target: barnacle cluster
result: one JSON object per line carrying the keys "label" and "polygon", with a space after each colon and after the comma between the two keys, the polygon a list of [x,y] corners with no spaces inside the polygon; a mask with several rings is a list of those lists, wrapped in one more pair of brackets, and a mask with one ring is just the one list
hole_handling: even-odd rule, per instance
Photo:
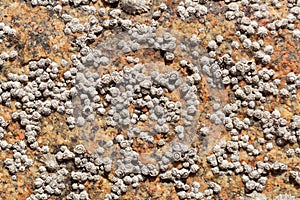
{"label": "barnacle cluster", "polygon": [[[248,0],[234,1],[230,0],[218,1],[196,0],[173,1],[135,0],[31,0],[14,3],[4,0],[0,4],[0,47],[0,131],[1,181],[2,199],[82,199],[238,199],[299,199],[300,173],[298,167],[300,153],[299,76],[300,1],[288,0],[278,1]],[[31,18],[37,12],[41,14]]]}

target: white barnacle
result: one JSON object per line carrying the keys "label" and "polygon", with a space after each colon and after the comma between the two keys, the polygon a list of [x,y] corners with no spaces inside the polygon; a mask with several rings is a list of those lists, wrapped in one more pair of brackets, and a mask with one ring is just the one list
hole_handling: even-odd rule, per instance
{"label": "white barnacle", "polygon": [[199,170],[199,166],[196,164],[194,164],[190,166],[190,171],[191,173],[195,173]]}
{"label": "white barnacle", "polygon": [[80,144],[76,146],[75,147],[73,151],[78,154],[84,154],[85,152],[85,147],[82,145]]}
{"label": "white barnacle", "polygon": [[181,158],[181,153],[179,152],[174,152],[173,154],[173,158],[175,161],[179,161]]}
{"label": "white barnacle", "polygon": [[295,29],[294,31],[293,29],[292,35],[294,39],[299,40],[300,38],[300,30],[299,29]]}

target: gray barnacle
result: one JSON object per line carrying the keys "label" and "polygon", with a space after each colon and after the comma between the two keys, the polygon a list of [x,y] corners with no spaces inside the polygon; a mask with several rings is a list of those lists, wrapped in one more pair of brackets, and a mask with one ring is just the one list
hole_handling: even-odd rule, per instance
{"label": "gray barnacle", "polygon": [[252,180],[248,180],[250,181],[246,182],[245,186],[248,190],[252,190],[255,189],[256,185],[256,182]]}
{"label": "gray barnacle", "polygon": [[132,23],[133,24],[131,20],[129,20],[125,19],[127,20],[120,20],[121,24],[121,26],[124,30],[128,30],[132,27]]}
{"label": "gray barnacle", "polygon": [[214,193],[220,193],[221,190],[221,186],[218,184],[214,182],[210,182],[209,184],[208,182],[209,187],[213,190]]}
{"label": "gray barnacle", "polygon": [[186,199],[187,193],[185,191],[181,191],[177,193],[177,195],[179,198],[180,199]]}
{"label": "gray barnacle", "polygon": [[120,1],[118,0],[104,0],[104,2],[114,4],[112,3],[116,3]]}
{"label": "gray barnacle", "polygon": [[84,106],[83,111],[82,109],[82,113],[86,116],[90,115],[93,111],[93,108],[90,106]]}
{"label": "gray barnacle", "polygon": [[166,61],[168,61],[169,62],[174,60],[175,59],[175,55],[174,54],[170,52],[166,52],[165,57]]}
{"label": "gray barnacle", "polygon": [[54,154],[48,153],[47,154],[43,154],[43,155],[40,161],[44,163],[46,167],[49,171],[57,171],[55,170],[59,169],[59,165],[56,159],[56,156]]}
{"label": "gray barnacle", "polygon": [[159,171],[158,167],[152,164],[147,164],[147,168],[149,169],[149,175],[153,177],[156,177],[159,173]]}
{"label": "gray barnacle", "polygon": [[96,165],[91,162],[89,162],[85,164],[85,167],[87,171],[93,174],[96,174],[98,171],[98,167],[96,166],[94,166]]}
{"label": "gray barnacle", "polygon": [[300,30],[299,29],[295,29],[294,31],[293,29],[292,35],[295,40],[299,40],[300,38]]}
{"label": "gray barnacle", "polygon": [[180,161],[182,159],[181,154],[180,152],[174,152],[173,155],[173,159],[176,161]]}
{"label": "gray barnacle", "polygon": [[141,82],[140,85],[141,87],[146,89],[150,89],[152,85],[152,82],[149,80],[145,80]]}
{"label": "gray barnacle", "polygon": [[132,15],[144,13],[149,11],[151,8],[152,4],[152,0],[121,0],[120,5],[123,10],[129,14],[134,14]]}
{"label": "gray barnacle", "polygon": [[280,194],[273,199],[275,200],[296,200],[296,197],[288,194]]}
{"label": "gray barnacle", "polygon": [[142,165],[141,172],[142,174],[146,176],[149,175],[150,171],[148,167],[145,165],[143,167]]}

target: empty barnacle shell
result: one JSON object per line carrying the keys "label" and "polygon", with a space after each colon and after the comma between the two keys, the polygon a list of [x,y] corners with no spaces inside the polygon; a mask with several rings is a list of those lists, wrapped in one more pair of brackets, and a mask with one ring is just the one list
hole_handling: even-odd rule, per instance
{"label": "empty barnacle shell", "polygon": [[129,14],[134,14],[132,15],[144,13],[149,11],[151,8],[152,4],[152,0],[121,0],[120,5],[123,10]]}

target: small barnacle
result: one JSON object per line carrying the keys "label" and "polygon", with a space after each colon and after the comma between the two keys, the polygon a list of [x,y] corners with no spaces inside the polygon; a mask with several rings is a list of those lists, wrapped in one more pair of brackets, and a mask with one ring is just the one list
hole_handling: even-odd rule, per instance
{"label": "small barnacle", "polygon": [[179,198],[180,199],[186,199],[187,195],[187,193],[185,191],[181,191],[177,193],[177,195]]}
{"label": "small barnacle", "polygon": [[144,13],[149,11],[151,8],[152,4],[152,0],[121,0],[120,5],[123,10],[129,14],[134,14],[132,15]]}
{"label": "small barnacle", "polygon": [[194,164],[190,166],[190,171],[191,173],[195,173],[199,170],[199,166],[196,164]]}
{"label": "small barnacle", "polygon": [[166,52],[165,57],[166,61],[173,61],[175,59],[175,55],[174,54],[170,52]]}
{"label": "small barnacle", "polygon": [[267,64],[271,62],[271,58],[270,55],[264,55],[262,59],[262,63],[265,64]]}
{"label": "small barnacle", "polygon": [[266,47],[265,45],[264,52],[269,55],[273,54],[274,51],[273,46],[269,45],[267,45]]}
{"label": "small barnacle", "polygon": [[196,114],[197,110],[198,109],[194,106],[190,106],[186,108],[187,114],[190,115],[194,116]]}
{"label": "small barnacle", "polygon": [[242,44],[245,49],[249,49],[251,47],[252,43],[253,42],[249,39],[247,38],[243,40]]}
{"label": "small barnacle", "polygon": [[196,16],[199,17],[207,14],[208,12],[208,8],[206,6],[202,5],[198,6],[196,6],[196,12],[197,12]]}
{"label": "small barnacle", "polygon": [[208,42],[208,48],[212,50],[216,50],[218,47],[217,43],[215,42],[217,41],[211,40]]}
{"label": "small barnacle", "polygon": [[8,60],[9,58],[9,54],[5,52],[3,52],[0,54],[0,58],[3,60]]}
{"label": "small barnacle", "polygon": [[164,108],[162,106],[158,105],[156,107],[155,105],[154,112],[156,116],[162,116],[164,113]]}
{"label": "small barnacle", "polygon": [[34,184],[35,188],[39,188],[43,186],[44,182],[44,180],[40,178],[37,178],[34,182]]}
{"label": "small barnacle", "polygon": [[141,87],[146,89],[150,89],[152,85],[152,82],[149,80],[144,80],[144,81],[140,83],[140,85]]}
{"label": "small barnacle", "polygon": [[12,60],[16,59],[18,56],[18,52],[14,50],[10,52],[9,55],[9,59]]}
{"label": "small barnacle", "polygon": [[289,95],[289,91],[286,89],[284,88],[280,90],[280,95],[284,98],[288,97]]}
{"label": "small barnacle", "polygon": [[262,26],[257,29],[257,33],[261,38],[262,36],[262,38],[267,36],[268,35],[268,31],[267,28],[266,28],[263,26]]}
{"label": "small barnacle", "polygon": [[83,111],[82,109],[83,114],[87,116],[91,114],[93,112],[93,108],[90,106],[84,106]]}
{"label": "small barnacle", "polygon": [[217,35],[215,39],[218,44],[219,42],[219,44],[223,42],[224,39],[223,36],[219,35]]}
{"label": "small barnacle", "polygon": [[141,172],[142,174],[146,176],[149,175],[150,171],[148,167],[145,165],[143,167],[142,165]]}
{"label": "small barnacle", "polygon": [[173,154],[173,158],[176,162],[177,161],[181,160],[181,153],[179,152],[174,152]]}
{"label": "small barnacle", "polygon": [[84,146],[80,144],[80,145],[75,146],[74,150],[73,151],[78,154],[84,154],[85,152],[85,147]]}
{"label": "small barnacle", "polygon": [[78,116],[80,117],[77,117],[77,126],[81,127],[84,126],[85,122],[85,118],[81,117],[83,116]]}
{"label": "small barnacle", "polygon": [[239,47],[239,43],[236,41],[232,41],[231,45],[233,49],[238,49]]}
{"label": "small barnacle", "polygon": [[300,30],[299,29],[295,29],[294,31],[293,29],[292,35],[294,39],[299,40],[300,38]]}
{"label": "small barnacle", "polygon": [[108,65],[110,61],[109,58],[108,58],[104,56],[102,56],[99,60],[100,65],[106,66],[107,65]]}

